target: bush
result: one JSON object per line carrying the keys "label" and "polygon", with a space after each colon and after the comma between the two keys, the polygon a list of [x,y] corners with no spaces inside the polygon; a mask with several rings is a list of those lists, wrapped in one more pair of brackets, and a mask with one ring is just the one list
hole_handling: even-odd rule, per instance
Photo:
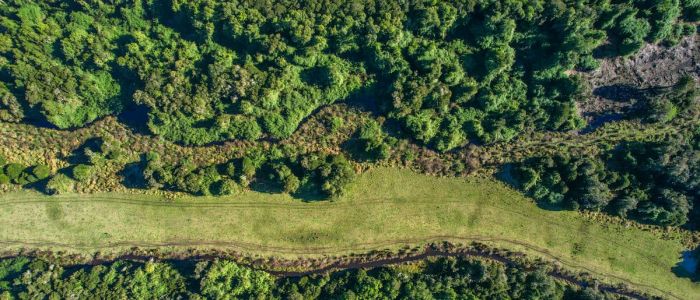
{"label": "bush", "polygon": [[92,178],[93,174],[93,170],[92,166],[84,164],[77,164],[79,165],[75,165],[72,169],[72,177],[76,180],[81,181],[79,182],[84,182]]}
{"label": "bush", "polygon": [[283,189],[285,193],[292,193],[296,192],[299,188],[301,183],[298,177],[292,174],[283,179]]}
{"label": "bush", "polygon": [[72,192],[74,188],[75,181],[63,174],[58,173],[54,176],[48,180],[46,187],[46,192],[49,194],[61,194],[65,193]]}
{"label": "bush", "polygon": [[25,168],[23,165],[15,163],[11,163],[7,165],[6,164],[4,171],[5,175],[9,177],[11,181],[16,182],[20,177]]}
{"label": "bush", "polygon": [[646,142],[626,142],[597,156],[570,157],[559,155],[548,157],[534,157],[517,164],[513,170],[513,176],[519,188],[542,204],[553,205],[558,208],[594,210],[603,210],[613,214],[638,220],[647,223],[665,226],[681,226],[691,221],[690,226],[697,226],[697,220],[691,216],[691,210],[700,205],[700,160],[697,155],[700,148],[700,135],[693,133],[688,136],[671,139],[662,143]]}
{"label": "bush", "polygon": [[236,174],[236,167],[234,162],[232,160],[224,165],[223,172],[223,174],[231,178],[235,178]]}
{"label": "bush", "polygon": [[232,195],[237,194],[241,192],[241,186],[237,184],[234,180],[228,179],[224,179],[213,184],[212,189],[212,194],[219,196]]}
{"label": "bush", "polygon": [[10,182],[10,178],[8,176],[4,174],[0,174],[0,185],[2,185],[9,184]]}
{"label": "bush", "polygon": [[32,173],[34,177],[38,180],[42,180],[49,177],[50,175],[50,170],[47,166],[43,165],[38,165],[32,168]]}

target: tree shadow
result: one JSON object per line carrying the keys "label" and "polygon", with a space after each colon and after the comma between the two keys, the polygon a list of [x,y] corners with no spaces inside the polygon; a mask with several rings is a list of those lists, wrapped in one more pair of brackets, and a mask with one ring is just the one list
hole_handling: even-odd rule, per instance
{"label": "tree shadow", "polygon": [[327,201],[332,200],[328,196],[321,191],[319,186],[315,183],[308,182],[301,185],[295,192],[291,194],[291,196],[304,202],[312,202]]}
{"label": "tree shadow", "polygon": [[629,101],[633,99],[640,100],[645,99],[649,93],[649,89],[642,89],[626,84],[612,84],[614,85],[603,86],[593,89],[593,95],[609,100],[619,102],[624,102]]}
{"label": "tree shadow", "polygon": [[579,131],[579,133],[584,134],[592,133],[597,129],[607,123],[615,121],[620,121],[626,119],[627,114],[621,113],[608,113],[594,117],[592,121],[587,124],[584,128]]}
{"label": "tree shadow", "polygon": [[101,137],[94,137],[87,140],[81,145],[77,148],[72,151],[70,155],[65,160],[71,165],[89,163],[90,159],[86,154],[86,150],[90,150],[94,152],[100,152],[102,146],[104,142]]}
{"label": "tree shadow", "polygon": [[120,123],[125,125],[130,128],[134,132],[143,135],[152,135],[152,133],[148,127],[148,122],[149,118],[148,114],[150,109],[144,106],[140,105],[132,105],[125,108],[122,112],[117,115],[117,119]]}
{"label": "tree shadow", "polygon": [[364,143],[357,137],[357,132],[353,136],[345,141],[340,145],[344,152],[353,160],[362,162],[371,161],[372,157],[365,152],[363,146]]}
{"label": "tree shadow", "polygon": [[672,272],[678,277],[683,278],[688,278],[694,282],[700,282],[700,274],[697,273],[698,269],[698,258],[695,253],[700,251],[700,248],[693,250],[687,250],[682,252],[680,256],[681,261],[672,268]]}
{"label": "tree shadow", "polygon": [[146,162],[145,154],[141,154],[140,161],[127,164],[126,163],[125,167],[117,174],[123,178],[121,182],[126,188],[133,189],[148,189],[145,177],[144,178],[143,172]]}
{"label": "tree shadow", "polygon": [[[289,194],[293,198],[306,202],[314,202],[331,200],[328,196],[322,192],[319,185],[311,180],[308,180],[303,182],[296,191]],[[272,180],[257,179],[250,184],[249,189],[254,192],[272,194],[285,194],[284,190],[281,184]]]}
{"label": "tree shadow", "polygon": [[656,92],[657,88],[649,88],[643,89],[627,84],[615,84],[598,87],[593,90],[592,94],[603,99],[617,103],[621,106],[620,111],[613,111],[600,113],[592,112],[583,114],[592,118],[585,128],[581,129],[578,133],[585,134],[593,132],[600,127],[610,122],[623,120],[637,117],[637,113],[644,104],[648,102],[649,97]]}

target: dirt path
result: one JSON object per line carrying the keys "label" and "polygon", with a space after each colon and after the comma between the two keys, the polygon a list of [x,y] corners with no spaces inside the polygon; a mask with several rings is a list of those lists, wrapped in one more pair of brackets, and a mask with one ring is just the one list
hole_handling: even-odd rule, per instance
{"label": "dirt path", "polygon": [[[308,203],[269,203],[251,202],[247,203],[237,202],[203,202],[141,201],[128,198],[112,196],[92,196],[88,199],[59,198],[61,196],[53,196],[52,198],[42,197],[24,197],[20,199],[8,198],[9,201],[0,201],[0,207],[5,207],[9,205],[63,203],[93,203],[97,200],[104,203],[162,207],[199,208],[222,208],[243,210],[254,209],[279,209],[299,211],[314,211],[354,207],[358,205],[369,205],[382,206],[396,203],[389,198],[366,198],[361,201],[337,201],[312,204]],[[335,247],[310,247],[304,248],[306,252],[299,252],[297,248],[273,247],[268,247],[269,250],[278,250],[275,252],[307,255],[313,255],[319,252],[346,251],[360,250],[359,247],[369,250],[375,249],[379,246],[390,247],[400,243],[407,244],[414,244],[426,241],[434,242],[438,236],[405,240],[393,241],[383,244],[374,243],[356,244],[351,247],[342,249]],[[643,249],[639,249],[634,245],[625,245],[620,243],[612,237],[594,237],[601,243],[615,244],[635,252],[654,264],[661,265],[655,256],[642,254]],[[458,197],[440,197],[427,199],[421,201],[411,200],[412,205],[426,205],[438,203],[445,204],[456,204],[463,203],[465,199]],[[500,205],[494,201],[483,204],[524,218],[532,219],[533,216],[506,205]],[[537,221],[545,224],[558,227],[568,227],[569,223],[546,219]],[[109,248],[116,248],[129,246],[131,242],[115,242],[105,246]],[[65,245],[66,248],[85,249],[95,248],[93,245],[81,247],[77,245]],[[171,246],[188,246],[194,244],[189,241],[184,241],[183,245],[175,244]],[[484,238],[481,236],[470,236],[469,239]],[[148,243],[140,243],[140,244],[148,247]],[[238,245],[245,244],[241,242],[234,242]],[[450,238],[455,236],[441,236],[446,238]],[[157,248],[160,244],[151,244]],[[255,249],[260,247],[255,246],[250,248]],[[218,246],[214,242],[211,246]],[[43,242],[38,240],[37,245]],[[225,242],[220,246],[226,246]]]}
{"label": "dirt path", "polygon": [[[473,257],[489,259],[507,265],[518,265],[515,261],[503,255],[474,250],[460,250],[456,252],[438,250],[428,247],[422,253],[415,255],[403,257],[393,257],[369,261],[357,262],[342,262],[338,261],[334,263],[324,267],[302,271],[266,271],[276,276],[287,277],[297,277],[315,274],[324,274],[335,270],[354,269],[363,269],[381,267],[391,265],[421,261],[429,258],[438,257]],[[647,299],[647,297],[638,292],[626,290],[610,285],[603,284],[596,286],[599,290],[624,296],[636,299]],[[580,279],[573,275],[564,273],[560,270],[553,270],[546,274],[555,278],[583,288],[588,287],[589,283]],[[675,295],[658,290],[668,296],[675,298]],[[534,269],[527,269],[531,271]]]}

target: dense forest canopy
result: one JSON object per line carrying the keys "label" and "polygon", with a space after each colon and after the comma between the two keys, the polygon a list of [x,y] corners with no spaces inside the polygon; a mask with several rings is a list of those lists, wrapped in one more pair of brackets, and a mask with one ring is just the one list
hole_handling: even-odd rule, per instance
{"label": "dense forest canopy", "polygon": [[541,267],[531,270],[513,266],[505,266],[499,263],[461,258],[441,258],[413,267],[392,266],[361,270],[336,271],[329,274],[282,278],[225,260],[179,263],[118,261],[113,263],[93,266],[66,268],[43,260],[20,257],[0,260],[0,299],[63,299],[88,297],[110,299],[486,299],[588,299],[592,300],[619,299],[616,295],[605,294],[593,288],[583,289],[556,281]]}
{"label": "dense forest canopy", "polygon": [[648,42],[676,43],[681,36],[697,31],[691,23],[700,19],[700,2],[693,0],[652,0],[634,1],[588,0],[527,1],[511,0],[393,1],[190,1],[116,0],[60,1],[4,0],[0,10],[0,120],[11,122],[27,121],[40,125],[61,128],[81,127],[105,115],[122,115],[127,119],[145,111],[149,132],[179,143],[197,145],[233,139],[253,140],[261,138],[282,139],[291,135],[303,120],[323,105],[344,101],[369,108],[399,125],[401,134],[443,152],[470,142],[486,143],[509,140],[529,127],[538,130],[569,130],[584,127],[575,105],[584,87],[572,70],[591,70],[597,67],[596,57],[629,55]]}
{"label": "dense forest canopy", "polygon": [[685,225],[696,230],[700,224],[700,127],[696,127],[694,132],[665,142],[626,142],[598,156],[571,157],[567,155],[542,156],[530,158],[517,164],[512,171],[518,187],[546,207],[604,211],[624,217],[629,217],[645,223],[667,226],[676,226]]}

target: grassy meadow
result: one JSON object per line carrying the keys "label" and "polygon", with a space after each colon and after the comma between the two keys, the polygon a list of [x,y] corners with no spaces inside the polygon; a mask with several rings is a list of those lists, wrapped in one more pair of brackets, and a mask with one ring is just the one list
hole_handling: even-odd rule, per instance
{"label": "grassy meadow", "polygon": [[350,186],[346,195],[332,202],[303,202],[286,195],[249,192],[226,198],[188,197],[172,200],[141,194],[103,194],[48,196],[29,192],[0,194],[0,251],[13,251],[21,249],[48,249],[79,253],[116,252],[133,247],[162,247],[165,251],[192,248],[226,248],[254,255],[272,255],[289,258],[347,254],[386,249],[394,250],[433,241],[469,242],[478,241],[558,261],[567,268],[600,276],[613,283],[626,281],[639,289],[673,298],[700,299],[700,285],[678,277],[671,270],[679,261],[684,247],[678,240],[662,239],[656,234],[632,227],[598,223],[576,212],[543,210],[522,195],[497,181],[478,178],[440,178],[417,174],[407,170],[379,168],[361,175]]}

